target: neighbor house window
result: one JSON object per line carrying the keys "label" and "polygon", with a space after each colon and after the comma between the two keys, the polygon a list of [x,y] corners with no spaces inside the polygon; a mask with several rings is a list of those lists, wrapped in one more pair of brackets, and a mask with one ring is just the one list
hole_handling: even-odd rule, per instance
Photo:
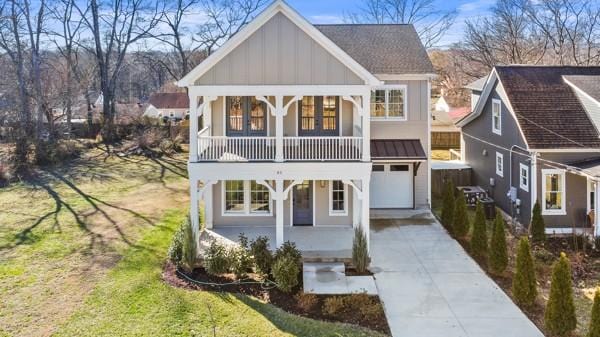
{"label": "neighbor house window", "polygon": [[504,166],[503,163],[503,154],[498,152],[496,152],[496,174],[501,177],[503,177]]}
{"label": "neighbor house window", "polygon": [[244,181],[240,180],[225,181],[225,211],[229,213],[239,213],[244,212],[245,208],[244,197]]}
{"label": "neighbor house window", "polygon": [[329,212],[331,216],[342,215],[348,215],[347,206],[346,185],[341,181],[335,180],[329,182],[330,208]]}
{"label": "neighbor house window", "polygon": [[492,103],[492,131],[496,134],[501,135],[501,127],[502,123],[501,114],[501,101],[493,98]]}
{"label": "neighbor house window", "polygon": [[542,174],[543,180],[542,184],[543,208],[543,214],[555,214],[562,215],[566,214],[565,203],[565,171],[556,169],[543,169]]}
{"label": "neighbor house window", "polygon": [[526,165],[521,163],[520,166],[520,177],[519,184],[521,189],[527,192],[529,191],[529,167]]}
{"label": "neighbor house window", "polygon": [[373,118],[406,120],[406,86],[391,86],[374,90],[371,94],[371,117]]}
{"label": "neighbor house window", "polygon": [[233,180],[223,182],[223,205],[224,203],[223,215],[271,215],[271,202],[269,188],[254,181]]}

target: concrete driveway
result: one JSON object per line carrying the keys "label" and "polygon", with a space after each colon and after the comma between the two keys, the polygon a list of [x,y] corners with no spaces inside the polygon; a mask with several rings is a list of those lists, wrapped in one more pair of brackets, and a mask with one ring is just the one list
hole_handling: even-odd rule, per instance
{"label": "concrete driveway", "polygon": [[420,337],[503,337],[509,336],[530,337],[543,337],[543,335],[498,286],[487,276],[454,239],[432,218],[429,212],[406,219],[371,219],[371,250],[372,260],[371,269],[375,274],[375,281],[393,336]]}

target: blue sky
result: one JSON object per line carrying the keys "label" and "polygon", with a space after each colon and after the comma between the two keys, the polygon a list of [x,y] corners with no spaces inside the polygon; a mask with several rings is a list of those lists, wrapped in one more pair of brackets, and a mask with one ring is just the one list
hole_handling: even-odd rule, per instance
{"label": "blue sky", "polygon": [[[343,21],[344,13],[357,11],[361,7],[362,0],[287,0],[287,2],[309,20],[313,23],[339,23]],[[461,40],[464,27],[464,21],[469,18],[471,19],[486,15],[489,9],[495,2],[495,0],[438,0],[438,4],[445,9],[457,9],[458,15],[455,23],[449,30],[439,44],[442,45],[448,45]]]}

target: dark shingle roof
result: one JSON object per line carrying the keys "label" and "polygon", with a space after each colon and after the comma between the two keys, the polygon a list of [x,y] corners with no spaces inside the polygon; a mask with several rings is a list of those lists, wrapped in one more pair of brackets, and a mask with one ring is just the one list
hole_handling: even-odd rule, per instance
{"label": "dark shingle roof", "polygon": [[435,73],[434,69],[426,51],[413,26],[405,24],[336,24],[332,25],[316,25],[314,26],[372,74],[431,74]]}
{"label": "dark shingle roof", "polygon": [[600,67],[537,66],[497,66],[496,71],[505,91],[529,146],[535,149],[560,148],[577,148],[600,147],[600,138],[597,130],[572,88],[564,81],[563,76],[568,75],[600,75]]}
{"label": "dark shingle roof", "polygon": [[158,109],[185,109],[189,108],[189,99],[187,94],[179,92],[177,93],[155,93],[151,95],[149,99],[149,103]]}
{"label": "dark shingle roof", "polygon": [[586,75],[568,75],[564,77],[565,79],[589,95],[597,101],[600,102],[600,76]]}
{"label": "dark shingle roof", "polygon": [[427,159],[425,152],[419,140],[411,139],[373,139],[370,144],[371,152],[371,156],[373,160],[380,159]]}

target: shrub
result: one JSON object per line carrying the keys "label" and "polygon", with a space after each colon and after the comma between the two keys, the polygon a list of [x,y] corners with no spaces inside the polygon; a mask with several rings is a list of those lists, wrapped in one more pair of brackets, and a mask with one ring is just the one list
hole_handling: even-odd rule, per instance
{"label": "shrub", "polygon": [[170,246],[168,252],[168,257],[171,262],[178,267],[181,267],[183,256],[183,249],[184,235],[185,229],[183,225],[177,229],[174,235]]}
{"label": "shrub", "polygon": [[204,266],[208,274],[214,275],[225,274],[231,269],[231,265],[227,250],[225,246],[219,243],[213,239],[208,248],[205,255],[204,260]]}
{"label": "shrub", "polygon": [[269,249],[269,238],[264,236],[260,236],[250,243],[250,250],[252,255],[254,259],[254,266],[257,273],[264,275],[268,275],[271,269],[273,258],[271,251]]}
{"label": "shrub", "polygon": [[508,264],[508,258],[506,238],[505,228],[505,224],[503,219],[500,213],[496,213],[496,218],[494,222],[494,226],[490,244],[489,261],[489,267],[492,272],[496,274],[500,274],[504,272]]}
{"label": "shrub", "polygon": [[170,154],[174,153],[181,152],[181,144],[175,141],[176,140],[166,139],[162,139],[159,144],[159,149],[165,154]]}
{"label": "shrub", "polygon": [[466,201],[464,197],[460,196],[456,198],[454,211],[453,213],[452,232],[455,236],[459,238],[463,238],[467,236],[469,229],[469,220],[467,214],[467,210]]}
{"label": "shrub", "polygon": [[302,256],[300,252],[296,247],[295,243],[288,241],[287,241],[282,244],[282,246],[277,249],[275,255],[275,260],[276,260],[283,257],[288,257],[291,259],[299,266],[301,265]]}
{"label": "shrub", "polygon": [[287,293],[291,292],[292,289],[298,285],[298,281],[300,272],[299,264],[295,261],[293,257],[286,255],[277,257],[272,267],[272,274],[275,282],[280,290]]}
{"label": "shrub", "polygon": [[512,292],[516,303],[525,307],[530,307],[534,304],[537,294],[535,270],[534,261],[532,257],[529,241],[527,237],[522,237],[519,242],[517,250],[516,265],[515,273],[512,284]]}
{"label": "shrub", "polygon": [[182,225],[183,229],[182,247],[181,258],[182,256],[181,265],[190,273],[194,268],[196,264],[197,258],[197,246],[190,219],[188,216]]}
{"label": "shrub", "polygon": [[532,241],[538,243],[545,242],[546,237],[545,236],[545,223],[543,217],[541,213],[541,208],[539,202],[536,202],[532,211],[532,221],[531,219],[530,229]]}
{"label": "shrub", "polygon": [[454,204],[455,196],[454,185],[452,180],[448,179],[445,186],[443,197],[443,205],[441,217],[442,225],[446,227],[446,228],[450,228],[452,225],[454,209],[455,205]]}
{"label": "shrub", "polygon": [[156,127],[148,127],[136,136],[134,137],[134,141],[136,145],[142,149],[150,150],[159,146],[161,142],[166,136],[162,130]]}
{"label": "shrub", "polygon": [[0,160],[0,187],[8,185],[8,184],[13,178],[14,174],[14,170],[12,166],[7,162],[1,162]]}
{"label": "shrub", "polygon": [[294,296],[297,302],[299,307],[304,311],[307,312],[312,310],[318,303],[318,297],[314,294],[299,292]]}
{"label": "shrub", "polygon": [[346,302],[344,298],[340,296],[335,296],[327,298],[324,300],[323,309],[323,314],[331,316],[333,316],[343,312],[346,308]]}
{"label": "shrub", "polygon": [[232,272],[235,274],[238,279],[245,278],[247,275],[247,271],[251,268],[253,263],[251,254],[248,248],[248,239],[243,233],[239,235],[239,246],[234,247],[229,251],[228,255],[231,265]]}
{"label": "shrub", "polygon": [[36,145],[35,154],[35,163],[41,165],[53,164],[77,157],[80,153],[80,149],[76,141],[71,140],[49,141],[40,140]]}
{"label": "shrub", "polygon": [[369,264],[368,245],[366,236],[361,226],[358,226],[355,230],[352,251],[352,262],[356,269],[360,273],[365,273],[367,269]]}
{"label": "shrub", "polygon": [[350,295],[345,298],[346,309],[349,310],[354,311],[358,310],[365,320],[375,320],[379,317],[384,314],[382,306],[372,297],[365,293],[359,293]]}
{"label": "shrub", "polygon": [[548,332],[555,335],[564,336],[575,329],[577,324],[573,294],[570,265],[566,255],[562,252],[559,260],[554,264],[553,269],[549,299],[547,303],[545,314],[544,313],[545,326]]}
{"label": "shrub", "polygon": [[474,257],[479,258],[484,258],[487,254],[488,248],[487,229],[486,220],[484,212],[483,206],[479,201],[476,206],[476,210],[475,217],[473,227],[473,232],[470,244],[472,253]]}
{"label": "shrub", "polygon": [[595,293],[594,300],[592,308],[590,324],[589,325],[588,333],[586,337],[600,337],[600,288]]}

